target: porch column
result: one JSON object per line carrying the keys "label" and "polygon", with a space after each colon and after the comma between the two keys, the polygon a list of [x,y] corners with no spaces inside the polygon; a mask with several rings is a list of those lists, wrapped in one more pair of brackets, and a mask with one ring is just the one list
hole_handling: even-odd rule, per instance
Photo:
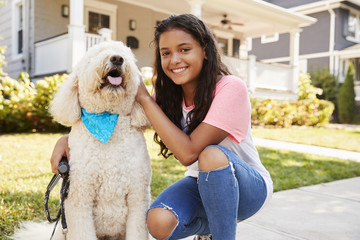
{"label": "porch column", "polygon": [[289,88],[290,88],[292,92],[297,93],[297,90],[298,86],[297,86],[299,78],[299,46],[300,40],[299,42],[300,36],[300,29],[295,29],[290,32],[290,50],[289,48],[290,56],[290,65],[292,68],[292,77]]}
{"label": "porch column", "polygon": [[190,13],[194,15],[200,19],[201,19],[202,15],[202,4],[203,4],[205,0],[188,0],[188,1],[190,5]]}
{"label": "porch column", "polygon": [[256,65],[256,56],[254,55],[249,55],[248,58],[247,75],[247,86],[251,94],[253,94],[255,93],[256,85]]}
{"label": "porch column", "polygon": [[80,59],[86,52],[85,33],[85,26],[83,22],[84,4],[84,0],[70,0],[70,24],[68,25],[69,39],[69,62],[67,71],[70,73],[74,67]]}

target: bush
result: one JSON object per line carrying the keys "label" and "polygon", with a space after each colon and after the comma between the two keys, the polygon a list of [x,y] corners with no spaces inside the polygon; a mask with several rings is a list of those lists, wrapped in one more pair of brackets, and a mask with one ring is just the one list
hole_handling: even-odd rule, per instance
{"label": "bush", "polygon": [[52,120],[52,118],[48,112],[48,106],[54,93],[57,89],[59,84],[68,76],[66,75],[56,75],[52,77],[48,77],[43,80],[39,80],[36,86],[31,82],[27,73],[21,73],[18,80],[13,79],[7,76],[0,76],[0,89],[2,93],[0,96],[0,132],[3,133],[8,132],[53,131],[65,130],[65,128]]}
{"label": "bush", "polygon": [[354,79],[354,67],[352,63],[350,62],[345,80],[341,87],[340,86],[338,97],[338,113],[339,121],[342,123],[351,123],[354,118],[355,108],[355,100]]}
{"label": "bush", "polygon": [[311,81],[309,75],[301,75],[299,81],[298,101],[282,101],[270,99],[262,100],[251,98],[252,112],[252,125],[271,125],[285,127],[293,125],[308,126],[322,126],[328,124],[331,118],[332,113],[334,109],[334,104],[329,101],[317,99],[316,95],[319,91],[318,89],[311,85]]}
{"label": "bush", "polygon": [[311,75],[312,83],[315,87],[321,88],[323,91],[321,95],[317,95],[317,98],[326,100],[330,101],[336,105],[337,104],[338,86],[336,77],[329,72],[327,67],[325,67],[321,70],[314,71]]}

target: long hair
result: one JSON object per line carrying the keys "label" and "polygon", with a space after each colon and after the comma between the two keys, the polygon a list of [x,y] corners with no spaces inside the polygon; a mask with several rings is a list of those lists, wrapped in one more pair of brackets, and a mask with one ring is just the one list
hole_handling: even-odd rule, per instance
{"label": "long hair", "polygon": [[[181,86],[174,83],[164,72],[161,65],[161,59],[159,45],[159,39],[161,34],[171,29],[179,29],[191,35],[199,43],[202,48],[205,48],[205,53],[207,57],[204,61],[195,93],[194,104],[195,106],[193,110],[189,112],[187,121],[188,125],[186,134],[190,135],[193,130],[203,121],[209,109],[212,101],[218,75],[226,75],[230,74],[226,66],[221,62],[221,58],[218,50],[216,41],[213,35],[206,25],[199,19],[193,15],[189,14],[183,14],[181,15],[174,15],[165,19],[156,26],[154,39],[155,47],[155,61],[154,66],[155,86],[156,102],[167,116],[177,127],[181,128],[183,92]],[[156,132],[154,136],[154,141],[159,144],[161,148],[160,153],[166,158],[172,154],[161,140]]]}

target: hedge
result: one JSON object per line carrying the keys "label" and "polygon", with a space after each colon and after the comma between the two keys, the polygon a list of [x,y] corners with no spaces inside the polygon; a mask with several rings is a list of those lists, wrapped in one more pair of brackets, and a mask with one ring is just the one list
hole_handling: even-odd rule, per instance
{"label": "hedge", "polygon": [[0,90],[2,94],[0,94],[0,133],[17,132],[52,132],[63,131],[67,129],[54,121],[48,111],[48,107],[53,95],[57,90],[59,85],[66,79],[68,75],[55,75],[50,77],[46,77],[42,80],[38,80],[35,84],[31,82],[27,73],[21,73],[17,81],[7,76],[0,76]]}
{"label": "hedge", "polygon": [[299,79],[298,88],[298,101],[284,101],[269,99],[262,100],[251,98],[252,114],[252,125],[270,125],[283,127],[287,127],[292,125],[307,126],[323,126],[329,123],[331,119],[331,116],[334,110],[334,104],[330,101],[318,99],[315,94],[319,94],[319,89],[318,89],[311,85],[311,80],[309,75],[301,75]]}
{"label": "hedge", "polygon": [[[31,82],[27,73],[21,73],[18,81],[7,76],[0,76],[0,89],[2,93],[0,96],[0,133],[17,132],[54,132],[68,130],[68,128],[62,126],[54,121],[48,111],[48,107],[53,95],[57,90],[59,86],[69,75],[57,75],[46,77],[42,80],[38,80],[35,84]],[[318,89],[312,86],[309,75],[302,75],[299,80],[299,86],[298,101],[282,101],[270,99],[261,100],[252,98],[250,99],[252,106],[252,125],[272,125],[284,127],[293,125],[322,126],[329,123],[335,105],[329,101],[317,99]]]}

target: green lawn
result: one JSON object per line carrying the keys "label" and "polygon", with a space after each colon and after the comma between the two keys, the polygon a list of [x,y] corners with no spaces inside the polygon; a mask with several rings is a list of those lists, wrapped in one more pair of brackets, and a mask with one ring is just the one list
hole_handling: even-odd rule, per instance
{"label": "green lawn", "polygon": [[[5,236],[11,234],[18,221],[37,219],[46,220],[43,208],[43,199],[46,188],[52,176],[49,160],[54,144],[61,134],[35,134],[14,134],[0,135],[0,199],[1,203],[0,210],[0,240],[6,240]],[[271,174],[274,182],[274,190],[277,191],[353,177],[360,176],[360,163],[312,155],[262,148],[258,148],[262,161]],[[158,147],[152,140],[153,131],[147,131],[146,136],[152,163],[153,175],[151,186],[152,195],[153,199],[167,186],[184,176],[185,168],[172,158],[166,160],[157,155]],[[53,190],[50,204],[53,216],[58,207],[58,201],[57,190]]]}
{"label": "green lawn", "polygon": [[360,129],[342,129],[320,128],[297,127],[283,128],[258,128],[256,127],[252,129],[252,135],[255,137],[269,139],[299,143],[319,146],[360,152]]}

